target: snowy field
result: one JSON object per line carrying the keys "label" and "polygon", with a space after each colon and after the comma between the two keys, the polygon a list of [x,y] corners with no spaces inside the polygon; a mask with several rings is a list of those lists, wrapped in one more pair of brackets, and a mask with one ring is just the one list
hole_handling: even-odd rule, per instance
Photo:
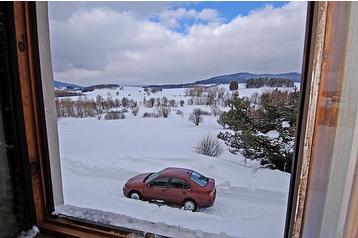
{"label": "snowy field", "polygon": [[[95,118],[63,118],[58,120],[62,174],[65,205],[56,208],[57,213],[82,217],[124,227],[149,231],[178,238],[178,232],[185,232],[185,237],[283,237],[289,182],[290,174],[276,170],[258,169],[254,166],[245,164],[241,156],[233,155],[226,150],[218,159],[197,154],[193,148],[198,140],[209,133],[216,136],[222,128],[216,121],[217,117],[205,116],[202,124],[196,126],[187,119],[193,108],[199,107],[209,112],[211,110],[206,106],[185,105],[177,108],[184,112],[184,116],[177,115],[172,111],[168,118],[142,118],[143,112],[153,110],[141,106],[137,117],[128,112],[124,120],[99,120]],[[193,169],[216,180],[217,196],[214,206],[194,213],[167,206],[159,206],[155,204],[126,198],[122,192],[123,185],[131,177],[139,173],[158,171],[169,166]],[[106,98],[110,94],[113,98],[126,96],[135,100],[143,100],[143,89],[138,87],[126,87],[116,96],[117,90],[97,90],[87,93],[86,97],[94,98],[99,94]],[[158,93],[156,97],[166,96],[169,100],[174,98],[177,100],[184,99],[184,89],[168,89]],[[239,96],[249,96],[255,92],[261,92],[269,89],[246,89],[240,84]],[[88,208],[88,210],[82,210],[75,207]],[[103,221],[98,217],[108,217]]]}

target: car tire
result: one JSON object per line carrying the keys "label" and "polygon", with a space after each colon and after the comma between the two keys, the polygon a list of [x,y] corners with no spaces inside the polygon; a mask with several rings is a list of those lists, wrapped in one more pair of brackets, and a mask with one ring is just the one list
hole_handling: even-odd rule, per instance
{"label": "car tire", "polygon": [[141,199],[141,194],[139,192],[135,191],[131,191],[128,195],[128,197],[132,199],[139,200]]}
{"label": "car tire", "polygon": [[185,210],[195,212],[197,209],[197,204],[194,200],[190,199],[188,199],[183,202],[183,206],[182,209]]}

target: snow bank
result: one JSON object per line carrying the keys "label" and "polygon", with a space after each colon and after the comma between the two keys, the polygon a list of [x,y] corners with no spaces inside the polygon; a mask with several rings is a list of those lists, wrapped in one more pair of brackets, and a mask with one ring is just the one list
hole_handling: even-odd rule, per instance
{"label": "snow bank", "polygon": [[[200,230],[187,229],[179,225],[168,225],[161,222],[155,223],[148,221],[137,219],[131,217],[110,212],[106,212],[99,210],[86,208],[82,208],[68,205],[65,205],[56,207],[56,212],[54,212],[54,215],[66,216],[71,217],[79,218],[91,221],[123,227],[143,232],[144,233],[150,232],[156,234],[163,235],[164,232],[166,236],[175,237],[198,238],[217,238],[218,235],[210,233]],[[219,234],[220,238],[232,238],[223,232]]]}

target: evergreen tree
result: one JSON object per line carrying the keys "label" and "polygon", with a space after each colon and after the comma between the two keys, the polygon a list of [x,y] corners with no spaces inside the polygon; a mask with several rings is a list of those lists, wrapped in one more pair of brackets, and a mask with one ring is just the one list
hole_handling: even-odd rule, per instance
{"label": "evergreen tree", "polygon": [[299,93],[296,91],[290,93],[274,90],[273,92],[265,93],[261,96],[261,104],[258,108],[251,106],[248,101],[238,97],[234,98],[230,101],[230,110],[220,118],[222,124],[227,125],[228,129],[219,133],[218,138],[222,139],[230,147],[229,151],[235,154],[240,153],[247,158],[258,160],[264,165],[284,171],[290,172],[291,168],[294,146],[294,141],[296,122],[296,117],[299,97]]}
{"label": "evergreen tree", "polygon": [[238,82],[234,80],[230,82],[229,88],[231,91],[235,91],[238,90]]}

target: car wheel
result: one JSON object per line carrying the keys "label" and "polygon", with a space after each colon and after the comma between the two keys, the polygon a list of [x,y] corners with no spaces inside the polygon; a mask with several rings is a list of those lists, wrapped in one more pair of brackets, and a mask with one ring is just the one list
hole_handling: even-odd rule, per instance
{"label": "car wheel", "polygon": [[195,212],[197,209],[197,205],[195,201],[191,200],[186,200],[183,205],[183,209],[189,211]]}
{"label": "car wheel", "polygon": [[141,198],[141,196],[139,192],[134,191],[129,194],[129,198],[137,200],[140,200]]}

